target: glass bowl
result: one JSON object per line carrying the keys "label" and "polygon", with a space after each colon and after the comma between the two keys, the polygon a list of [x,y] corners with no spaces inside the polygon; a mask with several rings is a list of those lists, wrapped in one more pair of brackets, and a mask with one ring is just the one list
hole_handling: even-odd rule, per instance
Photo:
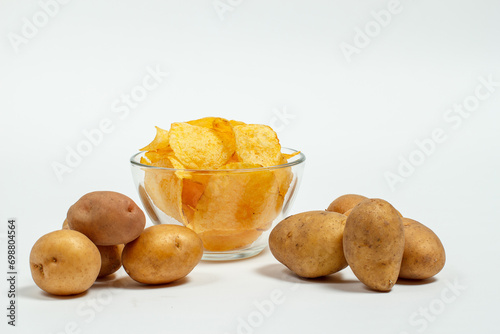
{"label": "glass bowl", "polygon": [[[130,158],[134,182],[145,210],[154,224],[175,224],[187,226],[199,235],[204,245],[203,260],[232,260],[250,257],[259,254],[267,245],[270,231],[279,221],[288,216],[299,187],[305,163],[305,155],[300,153],[290,158],[286,164],[268,167],[241,169],[201,170],[168,168],[151,166],[140,163],[145,152],[139,152]],[[297,150],[282,148],[284,154],[295,154]]]}

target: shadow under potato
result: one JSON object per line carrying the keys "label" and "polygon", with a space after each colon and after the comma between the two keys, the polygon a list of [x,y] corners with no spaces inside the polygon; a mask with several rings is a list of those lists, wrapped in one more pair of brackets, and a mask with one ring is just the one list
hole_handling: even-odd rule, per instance
{"label": "shadow under potato", "polygon": [[432,283],[438,280],[437,279],[436,277],[429,277],[431,278],[423,279],[410,279],[398,278],[397,282],[395,283],[398,285],[424,285]]}
{"label": "shadow under potato", "polygon": [[123,276],[116,279],[107,281],[96,282],[91,288],[92,289],[106,288],[121,289],[139,290],[150,289],[155,289],[173,287],[182,285],[188,283],[190,279],[187,276],[169,283],[161,284],[146,284],[138,282],[134,280],[129,276]]}
{"label": "shadow under potato", "polygon": [[329,275],[316,278],[306,278],[298,276],[282,264],[275,263],[273,264],[266,265],[257,269],[257,273],[275,279],[291,283],[304,284],[322,284],[322,286],[338,290],[352,292],[371,292],[373,291],[364,286],[360,281],[352,279],[345,279],[342,271]]}
{"label": "shadow under potato", "polygon": [[19,296],[39,300],[67,300],[79,298],[88,294],[88,290],[78,294],[68,295],[56,295],[50,294],[42,290],[34,284],[33,285],[24,287],[18,289]]}

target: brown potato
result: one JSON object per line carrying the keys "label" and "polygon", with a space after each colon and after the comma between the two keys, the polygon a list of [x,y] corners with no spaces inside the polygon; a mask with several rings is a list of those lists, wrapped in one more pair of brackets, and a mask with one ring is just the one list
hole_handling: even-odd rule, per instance
{"label": "brown potato", "polygon": [[[344,213],[345,216],[349,216],[353,209],[352,207],[351,209],[350,209]],[[396,210],[398,214],[401,218],[403,218],[402,214],[398,211]]]}
{"label": "brown potato", "polygon": [[343,234],[346,217],[340,213],[324,211],[310,211],[297,214],[289,217],[280,222],[271,232],[269,239],[269,246],[272,253],[278,261],[282,263],[299,276],[310,278],[318,277],[328,275],[339,271],[348,266],[343,251]]}
{"label": "brown potato", "polygon": [[343,214],[347,211],[351,209],[363,200],[368,199],[364,196],[355,194],[347,194],[339,197],[332,202],[326,210],[328,211],[337,212]]}
{"label": "brown potato", "polygon": [[122,262],[125,270],[131,278],[141,283],[150,284],[165,284],[179,279],[184,277],[191,272],[194,267],[199,263],[203,254],[203,247],[202,242],[196,233],[186,227],[175,225],[155,225],[145,229],[141,235],[133,241],[125,245],[122,255]]}
{"label": "brown potato", "polygon": [[91,240],[81,233],[73,230],[64,229],[52,232],[45,235],[38,239],[32,248],[30,255],[30,268],[33,279],[37,285],[43,290],[51,294],[58,295],[67,295],[78,294],[83,292],[90,288],[97,278],[101,265],[101,260],[99,252],[97,248]]}
{"label": "brown potato", "polygon": [[438,236],[430,229],[417,221],[407,218],[403,218],[405,241],[404,252],[399,277],[409,279],[424,279],[432,277],[441,271],[445,264],[446,259],[445,250]]}
{"label": "brown potato", "polygon": [[82,197],[68,210],[67,217],[69,228],[81,232],[91,239],[95,244],[102,246],[124,244],[130,242],[139,236],[144,229],[146,221],[145,215],[132,199],[120,193],[108,191],[97,191],[86,194]]}
{"label": "brown potato", "polygon": [[367,286],[378,291],[390,291],[397,280],[403,255],[405,239],[402,220],[397,211],[392,205],[382,199],[368,199],[355,206],[347,218],[343,238],[344,252],[347,262],[358,279]]}
{"label": "brown potato", "polygon": [[103,246],[97,246],[100,253],[101,259],[101,268],[98,277],[101,278],[109,275],[119,270],[122,265],[121,258],[122,252],[124,247],[123,243],[119,245]]}

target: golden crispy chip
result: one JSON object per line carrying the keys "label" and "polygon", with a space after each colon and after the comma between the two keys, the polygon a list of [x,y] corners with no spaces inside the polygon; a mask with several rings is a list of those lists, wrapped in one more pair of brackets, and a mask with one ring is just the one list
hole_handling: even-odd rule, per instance
{"label": "golden crispy chip", "polygon": [[231,157],[234,153],[236,148],[236,144],[234,132],[230,122],[222,118],[214,119],[213,125],[213,129],[217,135],[222,141],[227,150]]}
{"label": "golden crispy chip", "polygon": [[186,122],[187,123],[191,125],[204,127],[209,128],[213,128],[213,122],[219,117],[206,117],[204,118],[193,120]]}
{"label": "golden crispy chip", "polygon": [[176,157],[172,155],[173,156],[169,156],[168,159],[172,165],[173,167],[171,168],[180,169],[186,169],[186,168]]}
{"label": "golden crispy chip", "polygon": [[198,182],[192,179],[184,179],[183,181],[184,183],[182,196],[182,200],[183,204],[191,208],[196,208],[198,202],[204,191],[206,187],[206,184],[202,182]]}
{"label": "golden crispy chip", "polygon": [[191,125],[199,126],[209,128],[214,130],[216,135],[221,139],[228,152],[232,155],[235,150],[235,141],[233,129],[231,123],[227,120],[223,118],[215,117],[208,117],[186,122]]}
{"label": "golden crispy chip", "polygon": [[285,164],[287,161],[287,160],[299,154],[301,152],[299,151],[289,154],[285,153],[282,153],[283,156],[286,160]]}
{"label": "golden crispy chip", "polygon": [[220,168],[219,167],[220,170],[237,169],[246,169],[259,168],[263,167],[262,165],[253,163],[241,162],[228,162],[227,164]]}
{"label": "golden crispy chip", "polygon": [[174,156],[170,156],[168,159],[174,169],[182,169],[175,172],[175,175],[182,180],[182,188],[181,203],[180,205],[182,210],[183,221],[187,226],[192,219],[196,205],[204,190],[208,181],[209,175],[195,173],[183,170],[186,167]]}
{"label": "golden crispy chip", "polygon": [[182,204],[183,213],[188,223],[193,221],[194,215],[195,210],[199,200],[204,192],[209,179],[211,175],[192,173],[191,178],[183,178]]}
{"label": "golden crispy chip", "polygon": [[[274,172],[278,182],[280,190],[280,195],[285,196],[287,192],[291,182],[293,178],[293,175],[291,167],[283,167],[281,168],[273,169],[273,173]],[[286,164],[287,160],[285,156],[283,155],[281,159],[280,164]]]}
{"label": "golden crispy chip", "polygon": [[239,121],[234,120],[230,120],[229,122],[232,127],[239,125],[246,125],[246,123]]}
{"label": "golden crispy chip", "polygon": [[160,128],[156,126],[156,131],[157,129],[156,135],[153,141],[149,144],[141,149],[139,150],[142,151],[148,151],[165,150],[169,150],[170,148],[168,137],[168,131]]}
{"label": "golden crispy chip", "polygon": [[167,158],[163,159],[157,160],[156,161],[151,163],[150,165],[152,166],[159,167],[168,168],[172,168],[172,165],[169,159]]}
{"label": "golden crispy chip", "polygon": [[[279,187],[279,197],[276,203],[277,207],[277,210],[281,211],[282,206],[286,195],[289,189],[291,183],[293,179],[293,175],[291,167],[285,167],[283,168],[278,168],[272,170],[277,180]],[[281,158],[280,164],[284,164],[287,163],[287,160],[283,154]]]}
{"label": "golden crispy chip", "polygon": [[184,179],[187,178],[187,179],[191,178],[192,174],[189,172],[184,170],[187,168],[174,156],[172,155],[168,157],[168,159],[173,167],[173,168],[178,169],[175,173],[180,179]]}
{"label": "golden crispy chip", "polygon": [[[203,235],[209,236],[211,241],[205,240],[205,244],[208,250],[222,249],[230,246],[234,242],[228,242],[233,238],[237,238],[237,235],[244,234],[255,236],[255,238],[244,239],[246,245],[254,241],[262,231],[267,229],[279,213],[277,202],[279,201],[279,187],[274,173],[267,170],[258,170],[254,172],[231,172],[212,175],[208,182],[204,191],[199,199],[190,225],[196,233],[200,234],[203,241]],[[222,168],[227,169],[244,169],[261,167],[261,165],[245,163],[231,163]],[[218,239],[220,244],[215,244]]]}
{"label": "golden crispy chip", "polygon": [[215,130],[209,128],[191,125],[187,123],[172,123],[169,135],[169,141],[176,157],[187,169],[217,169],[226,163],[232,155],[231,148],[226,147],[223,140],[217,134]]}
{"label": "golden crispy chip", "polygon": [[260,164],[265,167],[279,165],[282,157],[280,144],[276,133],[270,127],[265,125],[250,124],[248,125],[238,125],[233,127],[236,143],[236,153],[240,161],[248,163]]}
{"label": "golden crispy chip", "polygon": [[[185,223],[185,219],[182,213],[182,180],[173,171],[158,169],[147,169],[145,172],[144,187],[155,206],[167,215],[182,223]],[[166,159],[161,161],[163,166],[160,167],[173,168],[170,160]]]}
{"label": "golden crispy chip", "polygon": [[142,157],[140,158],[140,162],[141,164],[150,165],[151,163],[152,162],[148,159],[144,157]]}
{"label": "golden crispy chip", "polygon": [[141,156],[140,163],[147,165],[158,167],[170,168],[174,168],[171,162],[170,163],[170,158],[173,156],[171,152],[167,154],[163,154],[153,151],[149,151],[151,152],[146,152],[142,158]]}
{"label": "golden crispy chip", "polygon": [[231,163],[240,162],[238,156],[235,154],[234,153],[228,161],[227,161],[226,165]]}
{"label": "golden crispy chip", "polygon": [[145,153],[144,152],[144,157],[152,164],[156,163],[158,161],[168,159],[168,157],[173,155],[173,151],[171,150],[159,150],[157,151],[149,151]]}

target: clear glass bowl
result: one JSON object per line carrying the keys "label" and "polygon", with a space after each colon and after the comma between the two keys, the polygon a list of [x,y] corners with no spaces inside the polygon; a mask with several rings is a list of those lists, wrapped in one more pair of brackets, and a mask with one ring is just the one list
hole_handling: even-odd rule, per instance
{"label": "clear glass bowl", "polygon": [[[288,215],[299,188],[305,162],[305,155],[300,153],[289,159],[288,163],[276,166],[245,169],[201,170],[167,168],[151,166],[139,163],[145,152],[139,152],[130,158],[134,182],[145,210],[154,224],[175,224],[184,225],[196,232],[204,243],[204,260],[232,260],[250,257],[258,254],[267,246],[269,233],[276,224]],[[283,147],[282,153],[292,154],[298,151]]]}

